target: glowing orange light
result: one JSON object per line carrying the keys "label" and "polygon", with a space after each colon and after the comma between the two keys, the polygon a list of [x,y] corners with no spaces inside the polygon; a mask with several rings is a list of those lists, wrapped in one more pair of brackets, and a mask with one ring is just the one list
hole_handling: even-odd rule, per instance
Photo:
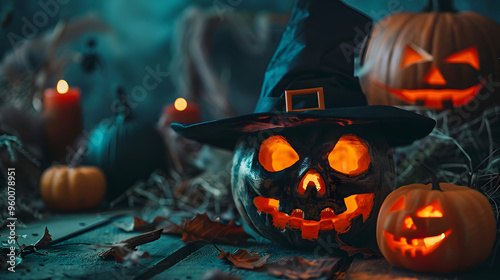
{"label": "glowing orange light", "polygon": [[391,212],[404,209],[405,205],[405,198],[406,197],[402,196],[394,203],[390,210],[390,212]]}
{"label": "glowing orange light", "polygon": [[431,85],[446,85],[447,83],[445,79],[442,74],[437,67],[433,67],[428,74],[424,79],[424,83],[425,82]]}
{"label": "glowing orange light", "polygon": [[258,213],[259,212],[263,211],[266,213],[271,212],[278,211],[279,207],[279,200],[274,199],[270,199],[261,197],[257,197],[254,199],[254,203],[257,208]]}
{"label": "glowing orange light", "polygon": [[433,59],[431,55],[426,52],[426,51],[415,45],[411,44],[407,45],[405,50],[400,68],[402,69],[412,65],[418,63],[429,61]]}
{"label": "glowing orange light", "polygon": [[479,93],[483,86],[482,82],[467,89],[411,89],[398,89],[384,85],[375,81],[375,85],[393,94],[410,103],[414,103],[418,100],[424,100],[426,107],[438,108],[439,109],[443,108],[442,100],[452,100],[454,107],[462,106],[468,103]]}
{"label": "glowing orange light", "polygon": [[356,175],[360,174],[368,169],[370,162],[370,157],[367,146],[355,135],[350,134],[342,136],[336,144],[334,148],[329,154],[328,158],[330,166],[335,170],[344,174],[351,175]]}
{"label": "glowing orange light", "polygon": [[416,228],[416,226],[413,221],[411,217],[410,216],[406,216],[404,220],[403,229],[408,229],[415,230]]}
{"label": "glowing orange light", "polygon": [[451,234],[451,229],[439,235],[427,237],[425,238],[413,239],[409,243],[406,237],[398,237],[386,231],[385,236],[387,242],[392,251],[400,251],[402,255],[410,255],[415,258],[418,252],[423,256],[427,255],[435,250],[442,241]]}
{"label": "glowing orange light", "polygon": [[479,55],[476,47],[471,47],[456,53],[448,57],[445,61],[449,63],[461,63],[468,64],[475,68],[476,70],[480,70],[480,66]]}
{"label": "glowing orange light", "polygon": [[64,94],[68,92],[69,91],[69,87],[68,83],[64,80],[59,80],[56,87],[58,93],[60,94]]}
{"label": "glowing orange light", "polygon": [[253,201],[258,213],[263,212],[272,215],[273,219],[273,226],[282,229],[289,227],[302,230],[302,239],[314,240],[318,238],[318,234],[320,230],[334,230],[339,233],[346,233],[350,228],[352,219],[358,216],[363,216],[363,223],[369,216],[373,207],[373,203],[374,194],[360,194],[354,195],[344,198],[344,202],[346,206],[346,211],[336,216],[331,208],[325,208],[321,213],[321,217],[320,221],[310,220],[303,219],[303,211],[299,209],[294,209],[291,215],[278,211],[279,207],[279,201],[274,199],[261,197],[256,197]]}
{"label": "glowing orange light", "polygon": [[443,213],[441,209],[441,207],[438,201],[437,201],[432,202],[432,203],[417,211],[416,216],[419,217],[425,218],[434,217],[443,217]]}
{"label": "glowing orange light", "polygon": [[184,111],[187,107],[187,101],[183,98],[177,98],[175,102],[174,101],[174,106],[177,111]]}
{"label": "glowing orange light", "polygon": [[427,248],[428,248],[439,242],[445,238],[447,234],[443,233],[441,235],[430,237],[424,238],[424,243]]}
{"label": "glowing orange light", "polygon": [[300,194],[304,194],[309,185],[314,185],[314,186],[319,194],[323,195],[325,192],[325,184],[323,179],[319,173],[315,170],[312,169],[307,172],[302,179],[298,190]]}
{"label": "glowing orange light", "polygon": [[273,172],[277,172],[285,169],[291,166],[299,160],[299,156],[296,152],[286,140],[284,137],[276,135],[269,138],[264,141],[261,145],[259,153],[259,161],[264,168],[268,171]]}

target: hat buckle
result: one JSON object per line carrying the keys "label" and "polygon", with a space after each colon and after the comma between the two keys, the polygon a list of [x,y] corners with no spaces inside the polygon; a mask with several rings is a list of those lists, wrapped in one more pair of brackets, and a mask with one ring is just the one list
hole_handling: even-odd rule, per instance
{"label": "hat buckle", "polygon": [[[315,88],[311,88],[295,90],[286,90],[285,93],[285,104],[286,112],[299,112],[311,110],[325,110],[325,106],[324,97],[323,87],[317,87]],[[307,108],[299,109],[293,109],[293,97],[296,96],[310,95],[311,94],[317,94],[318,106],[318,107]]]}

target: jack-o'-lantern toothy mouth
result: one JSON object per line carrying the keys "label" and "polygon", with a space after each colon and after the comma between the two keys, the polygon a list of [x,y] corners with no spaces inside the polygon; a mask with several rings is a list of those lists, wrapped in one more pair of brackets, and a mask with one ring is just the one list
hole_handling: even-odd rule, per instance
{"label": "jack-o'-lantern toothy mouth", "polygon": [[465,89],[399,89],[388,86],[374,80],[374,84],[378,87],[399,97],[408,103],[415,104],[418,102],[422,102],[424,106],[439,109],[443,108],[443,102],[450,102],[456,107],[464,106],[474,99],[477,94],[478,94],[484,85],[481,83]]}
{"label": "jack-o'-lantern toothy mouth", "polygon": [[320,221],[310,220],[303,219],[303,211],[300,209],[294,209],[290,215],[279,211],[279,200],[257,196],[253,201],[258,213],[263,212],[272,215],[273,221],[273,226],[284,230],[287,226],[294,229],[300,229],[302,234],[302,239],[314,240],[318,238],[319,229],[325,231],[334,229],[339,233],[345,233],[350,229],[352,219],[361,215],[364,223],[369,216],[373,207],[374,193],[368,194],[357,194],[344,198],[346,209],[347,210],[337,216],[331,208],[326,208],[321,211],[321,217]]}
{"label": "jack-o'-lantern toothy mouth", "polygon": [[451,230],[447,231],[439,235],[422,238],[408,239],[405,237],[398,237],[386,231],[385,236],[386,240],[390,247],[394,251],[399,251],[403,255],[414,257],[418,255],[424,256],[430,253],[436,249],[450,234]]}

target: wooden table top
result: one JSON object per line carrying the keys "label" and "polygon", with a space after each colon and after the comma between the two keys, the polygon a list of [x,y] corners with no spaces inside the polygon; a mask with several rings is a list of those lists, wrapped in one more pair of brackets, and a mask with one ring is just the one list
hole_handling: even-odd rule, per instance
{"label": "wooden table top", "polygon": [[[22,263],[16,266],[16,272],[0,271],[0,279],[107,279],[201,279],[210,269],[218,269],[226,273],[239,276],[243,279],[277,279],[261,269],[248,270],[235,267],[226,261],[217,259],[219,252],[212,244],[197,243],[184,244],[179,236],[163,234],[159,240],[139,246],[140,251],[146,251],[151,255],[150,259],[142,259],[142,266],[125,267],[113,260],[103,260],[97,254],[101,249],[92,248],[87,244],[106,243],[114,243],[139,234],[134,232],[125,232],[116,227],[115,223],[130,222],[134,214],[130,211],[105,213],[57,214],[15,230],[17,235],[26,235],[25,239],[20,239],[20,243],[33,244],[43,235],[45,227],[48,228],[55,244],[48,249],[38,251],[23,258]],[[334,268],[338,272],[321,279],[434,279],[438,280],[451,279],[500,279],[500,260],[492,257],[480,268],[464,273],[449,275],[422,274],[392,267],[382,258],[347,257],[339,251],[337,255],[332,251],[330,257],[340,259]],[[254,236],[255,240],[238,246],[216,245],[221,250],[233,252],[240,248],[263,255],[270,254],[269,263],[283,263],[295,256],[300,256],[305,259],[312,260],[325,257],[327,252],[304,252],[282,247],[263,238],[246,228],[244,229]],[[0,232],[3,243],[8,233],[4,229]]]}

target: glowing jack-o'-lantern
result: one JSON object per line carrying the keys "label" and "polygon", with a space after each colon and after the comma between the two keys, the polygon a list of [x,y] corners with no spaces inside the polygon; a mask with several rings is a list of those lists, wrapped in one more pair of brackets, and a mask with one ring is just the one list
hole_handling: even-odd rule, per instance
{"label": "glowing jack-o'-lantern", "polygon": [[493,247],[496,236],[496,224],[492,209],[486,198],[479,192],[466,187],[445,183],[438,184],[436,179],[430,185],[417,184],[405,186],[396,190],[387,197],[380,209],[377,226],[377,240],[381,251],[385,258],[393,265],[421,272],[448,273],[469,269],[482,263],[489,255]]}
{"label": "glowing jack-o'-lantern", "polygon": [[390,191],[390,184],[385,184],[384,173],[392,169],[392,161],[387,152],[387,144],[375,136],[365,137],[360,134],[356,135],[346,130],[324,131],[320,128],[309,127],[285,131],[269,137],[255,146],[246,145],[244,140],[237,146],[233,160],[233,192],[237,206],[247,222],[262,235],[273,240],[298,246],[307,246],[319,239],[334,241],[337,233],[342,235],[342,239],[353,244],[366,244],[375,237],[373,230],[366,230],[374,225],[376,213],[383,199]]}
{"label": "glowing jack-o'-lantern", "polygon": [[[312,249],[324,247],[336,242],[336,234],[344,243],[357,247],[376,247],[375,229],[378,210],[387,194],[391,192],[393,184],[393,159],[387,148],[408,144],[428,134],[436,122],[420,115],[389,106],[366,106],[366,100],[360,88],[359,81],[352,76],[353,65],[348,63],[340,48],[341,43],[354,42],[356,34],[352,31],[367,26],[371,21],[340,1],[320,1],[298,0],[290,16],[290,22],[266,73],[262,91],[254,113],[230,118],[188,125],[172,124],[172,128],[185,137],[222,148],[234,151],[231,178],[232,192],[236,207],[244,220],[258,233],[271,240],[289,245]],[[340,25],[344,28],[325,28]]]}
{"label": "glowing jack-o'-lantern", "polygon": [[[361,79],[363,89],[370,105],[397,105],[412,104],[437,109],[443,109],[467,105],[482,91],[486,80],[499,80],[500,66],[496,61],[500,54],[500,42],[493,34],[500,34],[500,26],[492,20],[473,12],[455,12],[452,0],[429,1],[427,9],[420,13],[399,13],[382,20],[373,30],[370,41],[367,45],[363,63],[364,70]],[[488,96],[481,96],[482,108],[499,102],[500,98],[493,93]],[[437,2],[437,7],[433,8],[433,2]]]}

